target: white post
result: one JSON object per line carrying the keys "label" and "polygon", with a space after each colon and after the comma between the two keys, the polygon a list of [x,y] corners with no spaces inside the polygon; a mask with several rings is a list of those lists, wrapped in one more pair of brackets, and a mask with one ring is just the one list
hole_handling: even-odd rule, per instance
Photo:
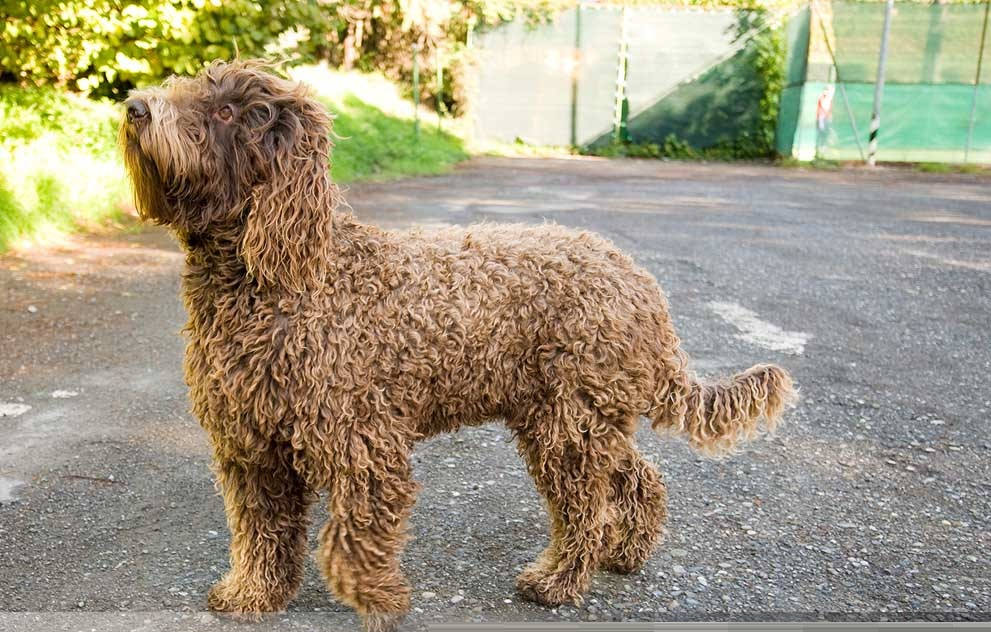
{"label": "white post", "polygon": [[880,113],[884,82],[888,43],[894,0],[886,0],[885,11],[876,82],[872,115],[870,123],[869,136],[868,165],[874,166],[876,161],[877,141],[880,124]]}

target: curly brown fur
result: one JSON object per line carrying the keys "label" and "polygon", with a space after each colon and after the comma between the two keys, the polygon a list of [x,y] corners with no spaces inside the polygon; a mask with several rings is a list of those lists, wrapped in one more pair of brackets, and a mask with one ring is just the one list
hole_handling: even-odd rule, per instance
{"label": "curly brown fur", "polygon": [[666,491],[659,473],[641,457],[631,438],[641,416],[687,437],[698,450],[720,454],[756,432],[760,418],[772,428],[793,393],[787,373],[775,366],[757,366],[722,383],[702,384],[691,375],[657,281],[604,239],[556,226],[485,225],[429,232],[389,233],[353,220],[328,174],[329,118],[302,86],[275,76],[259,62],[213,63],[201,76],[132,95],[120,139],[141,216],[171,227],[187,252],[182,294],[189,314],[185,368],[195,414],[209,435],[231,531],[231,569],[208,595],[211,609],[247,614],[283,609],[300,585],[308,509],[317,491],[329,492],[329,520],[321,530],[318,559],[332,593],[362,614],[369,630],[392,630],[408,609],[410,589],[398,565],[416,489],[408,457],[415,440],[498,418],[504,418],[550,511],[551,541],[544,554],[519,576],[518,588],[527,598],[550,605],[579,599],[597,567],[628,573],[642,567],[659,539],[666,516]]}

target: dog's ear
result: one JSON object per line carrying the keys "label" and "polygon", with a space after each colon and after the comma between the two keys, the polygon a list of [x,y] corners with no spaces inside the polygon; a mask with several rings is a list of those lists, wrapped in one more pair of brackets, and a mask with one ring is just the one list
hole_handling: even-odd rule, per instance
{"label": "dog's ear", "polygon": [[298,293],[325,279],[332,228],[333,211],[340,194],[329,178],[329,117],[321,105],[306,95],[299,86],[284,82],[294,90],[276,96],[269,105],[272,118],[258,142],[260,158],[267,164],[259,165],[263,177],[252,189],[241,245],[241,255],[249,274],[263,287],[281,287]]}

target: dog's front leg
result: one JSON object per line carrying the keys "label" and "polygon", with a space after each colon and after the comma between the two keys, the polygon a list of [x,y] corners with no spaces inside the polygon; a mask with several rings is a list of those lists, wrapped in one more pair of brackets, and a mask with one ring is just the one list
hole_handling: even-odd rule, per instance
{"label": "dog's front leg", "polygon": [[355,469],[341,474],[330,486],[329,519],[320,534],[319,564],[331,591],[340,601],[354,608],[362,617],[366,632],[393,632],[410,608],[410,588],[399,567],[399,556],[406,540],[406,522],[414,503],[417,486],[413,481],[407,455],[405,449],[390,453],[369,451],[347,462],[356,464]]}
{"label": "dog's front leg", "polygon": [[217,459],[215,465],[219,485],[223,494],[228,523],[231,534],[230,557],[230,570],[208,593],[208,605],[211,610],[227,612],[254,619],[263,612],[282,611],[295,594],[302,580],[306,549],[307,509],[313,498],[296,473],[288,469],[270,469]]}

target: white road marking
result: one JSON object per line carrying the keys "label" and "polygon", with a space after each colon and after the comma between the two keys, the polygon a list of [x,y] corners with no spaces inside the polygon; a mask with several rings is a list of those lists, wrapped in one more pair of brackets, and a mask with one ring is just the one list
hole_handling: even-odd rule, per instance
{"label": "white road marking", "polygon": [[772,350],[795,355],[803,354],[805,345],[811,337],[809,333],[786,331],[773,324],[760,319],[756,313],[736,303],[726,302],[709,302],[709,308],[728,323],[736,327],[739,332],[736,337],[747,342]]}
{"label": "white road marking", "polygon": [[22,486],[24,482],[19,480],[10,478],[0,477],[0,503],[9,502],[16,499],[14,492],[17,488]]}
{"label": "white road marking", "polygon": [[0,417],[16,417],[30,410],[31,406],[25,404],[15,403],[0,402]]}

